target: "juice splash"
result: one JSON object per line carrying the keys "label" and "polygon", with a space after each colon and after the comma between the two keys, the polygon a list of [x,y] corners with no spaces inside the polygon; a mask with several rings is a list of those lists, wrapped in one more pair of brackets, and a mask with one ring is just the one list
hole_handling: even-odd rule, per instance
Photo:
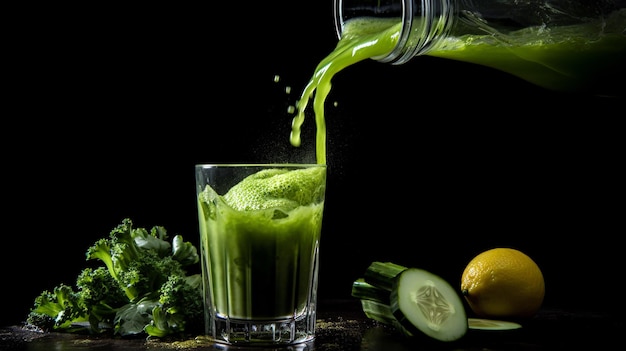
{"label": "juice splash", "polygon": [[[505,34],[493,35],[465,35],[457,37],[451,36],[443,40],[426,55],[479,64],[503,71],[550,90],[588,93],[593,95],[616,96],[626,96],[626,71],[623,66],[626,61],[626,10],[620,9],[604,20],[575,25],[551,28],[531,27]],[[331,90],[331,81],[334,75],[347,67],[369,58],[384,57],[394,49],[400,37],[401,24],[398,19],[354,18],[345,23],[342,36],[334,50],[318,64],[311,79],[303,90],[292,125],[290,141],[293,146],[300,146],[300,133],[308,103],[312,99],[316,125],[316,155],[318,163],[326,164],[326,135],[324,111],[324,103]],[[419,40],[416,32],[409,40]]]}

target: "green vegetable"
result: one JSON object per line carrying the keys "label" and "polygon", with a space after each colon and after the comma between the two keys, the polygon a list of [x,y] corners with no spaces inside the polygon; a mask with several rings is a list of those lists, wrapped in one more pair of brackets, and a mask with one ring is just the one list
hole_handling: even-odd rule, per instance
{"label": "green vegetable", "polygon": [[468,321],[461,298],[453,288],[444,280],[438,276],[422,269],[409,268],[389,262],[373,262],[366,271],[363,278],[359,278],[352,283],[352,296],[360,299],[364,313],[369,318],[394,327],[404,335],[410,337],[425,335],[435,340],[449,342],[461,339],[466,333],[468,329]]}
{"label": "green vegetable", "polygon": [[134,228],[131,220],[127,218],[110,232],[109,237],[98,240],[87,250],[86,257],[88,261],[97,261],[100,265],[84,268],[77,277],[75,287],[61,283],[51,291],[46,290],[36,297],[27,318],[26,323],[46,331],[103,333],[112,332],[117,335],[126,336],[143,334],[154,337],[161,337],[188,332],[203,332],[204,316],[202,298],[201,277],[199,273],[187,274],[188,270],[199,262],[199,257],[195,246],[177,235],[169,242],[166,230],[159,226],[153,227],[150,232],[143,228]]}
{"label": "green vegetable", "polygon": [[489,319],[483,318],[468,318],[468,325],[469,329],[478,330],[499,331],[512,330],[522,328],[522,326],[518,323],[510,321],[498,320]]}

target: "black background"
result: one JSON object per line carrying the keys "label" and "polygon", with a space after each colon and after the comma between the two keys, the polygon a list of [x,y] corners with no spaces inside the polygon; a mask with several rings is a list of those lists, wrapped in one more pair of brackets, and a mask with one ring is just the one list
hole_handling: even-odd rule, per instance
{"label": "black background", "polygon": [[[2,324],[22,323],[40,291],[73,281],[85,264],[85,250],[128,216],[140,227],[160,226],[197,244],[194,169],[195,163],[314,161],[313,140],[305,138],[301,148],[295,149],[288,144],[291,119],[286,107],[294,103],[318,63],[337,44],[332,21],[332,2],[253,2],[197,8],[177,5],[138,7],[36,7],[16,10],[6,54],[8,58],[2,138],[3,167]],[[366,60],[337,74],[327,106],[328,148],[328,189],[321,249],[319,299],[350,298],[351,283],[375,260],[426,268],[458,286],[464,266],[478,253],[498,245],[519,248],[540,265],[546,280],[545,306],[616,312],[624,309],[619,299],[623,225],[623,100],[549,92],[500,72],[483,67],[420,56],[399,67]],[[310,114],[304,127],[306,138],[315,132]]]}

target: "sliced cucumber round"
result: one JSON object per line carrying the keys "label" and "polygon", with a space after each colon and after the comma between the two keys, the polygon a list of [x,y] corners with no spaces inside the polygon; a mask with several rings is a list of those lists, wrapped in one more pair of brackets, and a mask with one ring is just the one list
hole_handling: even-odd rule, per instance
{"label": "sliced cucumber round", "polygon": [[403,328],[411,335],[422,333],[437,340],[446,342],[458,340],[464,336],[468,329],[468,320],[461,298],[448,282],[433,273],[417,268],[408,268],[397,276],[390,296],[392,313]]}
{"label": "sliced cucumber round", "polygon": [[518,329],[522,327],[519,323],[508,321],[496,320],[480,318],[468,318],[468,328],[476,330],[509,330]]}

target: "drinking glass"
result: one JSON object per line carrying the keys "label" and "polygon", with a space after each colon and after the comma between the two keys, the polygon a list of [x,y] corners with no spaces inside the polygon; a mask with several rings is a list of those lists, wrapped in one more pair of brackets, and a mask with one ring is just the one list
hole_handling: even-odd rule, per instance
{"label": "drinking glass", "polygon": [[220,345],[261,346],[296,345],[313,341],[315,334],[320,240],[326,184],[326,166],[321,164],[197,164],[195,168],[205,315],[205,331],[210,340]]}

